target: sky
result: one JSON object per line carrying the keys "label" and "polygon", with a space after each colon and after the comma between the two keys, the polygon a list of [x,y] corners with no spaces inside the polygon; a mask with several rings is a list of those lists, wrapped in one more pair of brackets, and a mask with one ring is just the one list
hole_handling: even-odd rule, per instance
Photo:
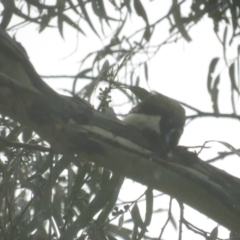
{"label": "sky", "polygon": [[[213,32],[213,26],[210,20],[205,17],[199,24],[191,29],[190,34],[193,41],[188,43],[184,40],[168,45],[163,46],[155,57],[148,63],[149,69],[149,84],[150,88],[144,83],[141,85],[149,90],[154,90],[175,99],[188,104],[198,109],[208,112],[212,111],[211,100],[207,92],[206,83],[209,65],[211,60],[215,57],[223,57],[223,52],[222,47]],[[64,39],[61,38],[57,29],[47,29],[39,35],[37,25],[30,25],[17,31],[16,38],[24,46],[27,51],[31,61],[40,75],[75,75],[79,70],[79,61],[90,51],[101,48],[104,43],[97,38],[90,30],[86,38],[81,35],[77,35],[75,31],[66,26],[64,29]],[[239,143],[240,129],[238,121],[226,119],[205,118],[195,120],[188,124],[181,139],[180,145],[189,146],[198,146],[209,140],[215,140],[227,142],[239,149]],[[223,63],[219,70],[223,79],[220,84],[219,88],[221,92],[220,99],[220,111],[227,113],[231,113],[230,101],[229,102],[230,86],[227,74],[227,69]],[[185,214],[187,219],[201,228],[207,231],[211,231],[217,224],[211,220],[193,210],[188,210]],[[120,197],[123,200],[130,201],[137,198],[145,189],[137,183],[127,180],[124,185]],[[216,166],[236,176],[240,176],[239,169],[239,159],[236,155],[225,160],[215,163]],[[169,1],[164,0],[159,3],[154,2],[148,10],[148,14],[150,23],[159,16],[165,15],[169,6]],[[70,88],[72,83],[72,79],[46,79],[47,83],[56,90],[61,92],[62,89]],[[227,148],[218,143],[208,143],[212,148],[208,150],[204,150],[200,156],[203,160],[216,156],[218,151],[227,151]],[[149,228],[149,234],[159,232],[167,216],[166,212],[160,215],[154,216],[153,223]],[[134,29],[144,26],[143,20],[133,14],[128,27],[124,30],[127,35]],[[167,22],[163,22],[160,29],[151,41],[160,41],[165,39],[168,35],[168,26]],[[157,209],[162,208],[166,209],[168,205],[169,197],[165,196],[156,201],[154,208]],[[169,226],[163,239],[171,239],[176,238],[176,232],[173,227]],[[183,239],[204,239],[189,231],[184,231]],[[234,46],[229,50],[227,58],[230,60],[236,57],[236,47]],[[178,222],[178,207],[176,202],[174,202],[174,215]],[[129,105],[116,110],[125,113],[133,106]],[[226,238],[228,237],[226,230],[221,229],[219,237]],[[114,93],[112,97],[114,101],[119,101],[121,97]],[[194,113],[186,109],[188,115]],[[15,17],[13,23],[19,20]],[[141,76],[144,78],[144,74],[142,70]],[[77,86],[81,89],[81,83]],[[138,204],[143,208],[142,203]],[[82,84],[87,83],[83,81]]]}

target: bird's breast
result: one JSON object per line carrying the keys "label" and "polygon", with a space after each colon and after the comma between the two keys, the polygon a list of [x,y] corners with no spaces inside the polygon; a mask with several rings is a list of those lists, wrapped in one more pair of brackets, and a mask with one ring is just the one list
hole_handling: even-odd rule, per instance
{"label": "bird's breast", "polygon": [[160,124],[161,116],[153,115],[149,115],[138,113],[131,113],[126,116],[127,117],[123,120],[124,122],[125,123],[131,125],[141,130],[148,129],[155,132],[160,133]]}

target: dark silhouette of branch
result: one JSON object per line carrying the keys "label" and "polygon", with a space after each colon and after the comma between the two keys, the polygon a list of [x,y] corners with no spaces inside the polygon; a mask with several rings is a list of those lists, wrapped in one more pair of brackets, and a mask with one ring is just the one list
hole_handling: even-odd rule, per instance
{"label": "dark silhouette of branch", "polygon": [[[218,160],[222,160],[226,157],[233,155],[235,155],[235,153],[233,152],[219,152],[219,154],[218,152],[219,156],[217,156],[211,159],[207,160],[208,163],[212,163],[218,161]],[[240,151],[240,149],[237,150]]]}
{"label": "dark silhouette of branch", "polygon": [[162,239],[163,234],[169,222],[170,220],[171,222],[172,215],[172,211],[171,213],[172,209],[172,200],[174,199],[170,198],[169,204],[168,215],[167,219],[164,224],[162,228],[158,238],[159,240]]}
{"label": "dark silhouette of branch", "polygon": [[187,119],[191,119],[192,120],[197,118],[208,117],[224,118],[228,118],[240,120],[240,116],[235,114],[228,114],[216,113],[200,112],[199,113],[199,114],[187,116]]}
{"label": "dark silhouette of branch", "polygon": [[10,141],[5,138],[4,138],[0,136],[0,142],[2,146],[13,148],[22,148],[30,151],[34,151],[49,152],[51,151],[51,148],[38,145],[34,144],[29,144],[17,142]]}

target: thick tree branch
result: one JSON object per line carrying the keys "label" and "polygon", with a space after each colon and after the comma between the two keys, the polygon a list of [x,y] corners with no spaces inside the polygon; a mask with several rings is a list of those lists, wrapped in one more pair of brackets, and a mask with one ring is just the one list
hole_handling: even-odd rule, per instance
{"label": "thick tree branch", "polygon": [[240,180],[202,161],[194,154],[187,151],[183,148],[177,149],[172,158],[167,160],[162,159],[151,151],[148,145],[137,130],[125,125],[117,119],[106,116],[93,109],[84,101],[60,95],[55,92],[44,83],[35,71],[22,48],[4,32],[0,29],[0,113],[10,117],[39,134],[42,138],[50,143],[52,148],[58,153],[75,155],[75,164],[80,164],[81,161],[91,161],[103,166],[120,175],[128,177],[150,187],[166,193],[189,205],[226,227],[239,233],[240,213]]}

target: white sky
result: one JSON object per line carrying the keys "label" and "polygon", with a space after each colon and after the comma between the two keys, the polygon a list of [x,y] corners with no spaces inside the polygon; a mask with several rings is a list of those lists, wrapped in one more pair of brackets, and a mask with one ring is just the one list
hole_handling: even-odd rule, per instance
{"label": "white sky", "polygon": [[[213,57],[222,57],[222,47],[213,33],[213,27],[211,22],[206,17],[201,22],[190,31],[190,35],[193,40],[190,44],[181,39],[178,43],[163,46],[156,57],[149,62],[149,84],[151,89],[186,103],[201,110],[208,112],[212,110],[210,98],[207,94],[206,82],[209,64]],[[73,75],[77,73],[79,69],[79,61],[90,51],[101,48],[103,44],[99,40],[91,31],[86,31],[87,37],[81,35],[77,36],[76,32],[68,27],[64,26],[64,31],[65,41],[61,38],[57,29],[48,29],[39,35],[36,25],[31,25],[18,31],[16,37],[26,49],[32,62],[39,74],[44,75],[57,75],[66,74]],[[223,119],[206,118],[199,120],[195,120],[187,126],[181,140],[181,144],[189,146],[201,145],[208,140],[218,140],[225,141],[233,145],[234,147],[239,148],[240,125],[238,121]],[[218,70],[222,72],[223,79],[220,85],[220,110],[225,113],[231,113],[230,101],[229,99],[230,87],[227,75],[227,68],[223,68]],[[143,188],[129,180],[124,183],[121,199],[128,201],[133,200],[143,193]],[[188,220],[205,230],[211,231],[217,224],[210,220],[206,221],[206,217],[196,213],[192,210],[185,213]],[[170,1],[165,0],[160,3],[153,2],[148,6],[152,6],[147,13],[151,22],[158,17],[166,14]],[[219,162],[215,165],[235,175],[240,177],[239,166],[240,159],[235,156]],[[152,226],[149,227],[149,233],[159,232],[167,216],[165,213],[154,217]],[[71,86],[72,80],[66,79],[53,79],[46,82],[56,90],[62,89]],[[217,143],[210,143],[213,149],[203,151],[200,157],[206,159],[213,157],[219,150],[225,152],[226,148]],[[163,22],[161,30],[154,34],[152,41],[156,41],[160,39],[164,40],[168,33],[168,25]],[[143,26],[143,21],[138,17],[132,15],[131,22],[131,26],[125,29],[126,33]],[[155,209],[162,208],[167,208],[167,196],[162,199],[159,198],[155,205]],[[172,227],[168,227],[164,235],[164,239],[172,239],[176,237]],[[183,239],[204,239],[188,231],[184,231],[183,235]],[[232,54],[228,57],[231,61],[237,54],[235,46],[229,53]],[[66,57],[77,48],[77,52],[67,59]],[[218,236],[222,238],[227,238],[226,231]],[[178,212],[178,208],[175,202],[173,212]],[[126,113],[130,107],[130,105],[121,110]],[[117,101],[119,97],[114,95],[113,100]],[[176,214],[176,219],[178,222],[178,215]]]}

